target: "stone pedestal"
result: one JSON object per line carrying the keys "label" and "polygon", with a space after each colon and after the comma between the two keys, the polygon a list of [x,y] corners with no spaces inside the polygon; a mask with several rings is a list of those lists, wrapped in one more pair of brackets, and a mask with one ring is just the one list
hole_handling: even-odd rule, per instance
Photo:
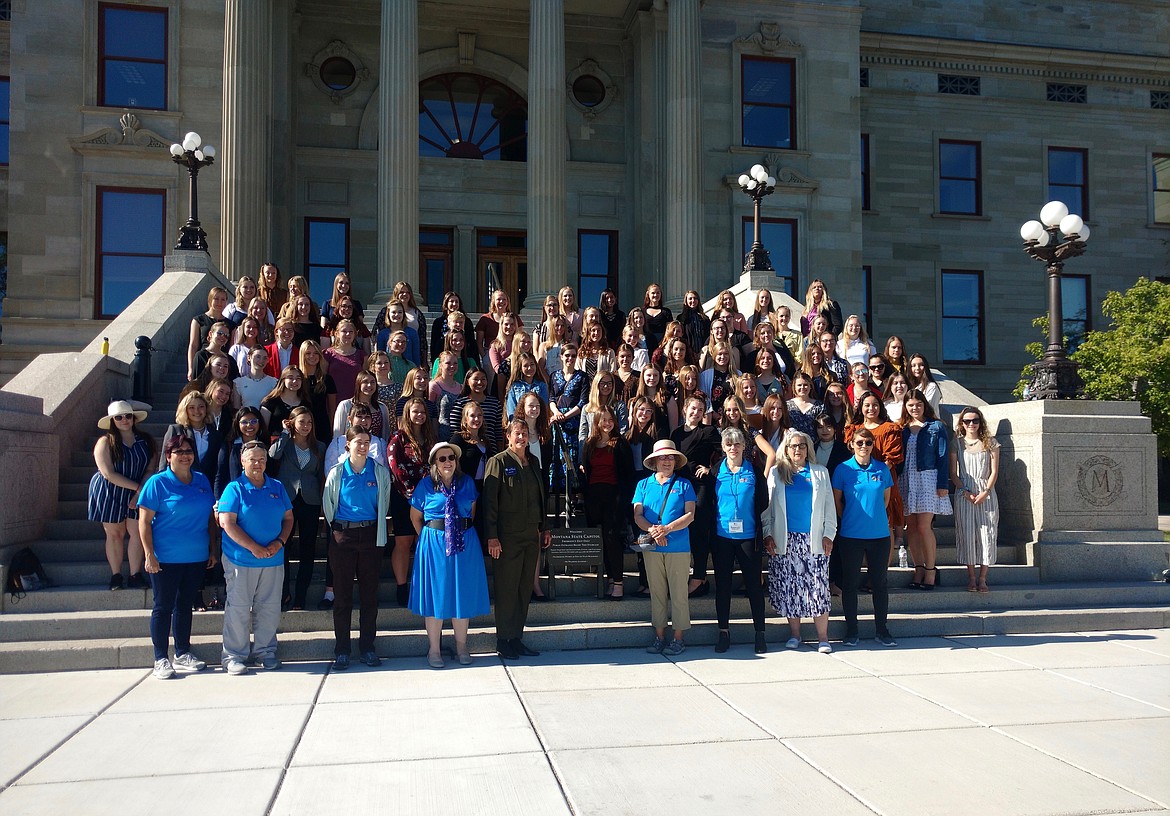
{"label": "stone pedestal", "polygon": [[1025,547],[1029,562],[1040,567],[1042,582],[1093,580],[1144,580],[1154,578],[1170,565],[1170,547],[1157,528],[1156,442],[1149,419],[1141,415],[1138,403],[1077,400],[1047,400],[983,406],[990,429],[1002,446],[1000,475],[996,490],[1001,509],[1000,545]]}

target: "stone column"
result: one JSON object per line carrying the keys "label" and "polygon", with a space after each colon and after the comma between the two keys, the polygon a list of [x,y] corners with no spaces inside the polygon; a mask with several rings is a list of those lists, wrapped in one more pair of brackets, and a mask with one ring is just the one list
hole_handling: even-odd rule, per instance
{"label": "stone column", "polygon": [[411,284],[421,305],[423,293],[418,291],[419,269],[418,242],[419,153],[418,120],[418,0],[382,0],[380,40],[381,53],[379,79],[378,232],[377,302],[388,298],[396,281],[403,280]]}
{"label": "stone column", "polygon": [[[225,0],[222,122],[223,131],[218,169],[221,176],[221,271],[231,280],[257,273],[261,263],[268,259],[270,220],[268,191],[271,105],[272,0]],[[291,258],[271,258],[283,268],[288,277]],[[192,129],[198,130],[198,123],[191,122]]]}
{"label": "stone column", "polygon": [[674,308],[679,307],[686,289],[701,290],[704,237],[704,225],[702,199],[701,72],[700,0],[668,0],[667,95],[667,151],[666,166],[667,234],[666,273],[663,287],[667,302]]}
{"label": "stone column", "polygon": [[530,12],[527,164],[528,174],[528,293],[523,307],[539,311],[546,296],[568,282],[566,271],[566,172],[564,7],[563,0],[531,0]]}

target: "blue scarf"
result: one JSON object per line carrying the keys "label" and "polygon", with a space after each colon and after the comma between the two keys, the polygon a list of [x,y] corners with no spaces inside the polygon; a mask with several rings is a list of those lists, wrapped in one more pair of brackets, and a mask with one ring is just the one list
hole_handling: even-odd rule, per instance
{"label": "blue scarf", "polygon": [[458,512],[455,496],[456,490],[456,482],[452,480],[452,485],[448,488],[440,479],[438,487],[445,500],[444,507],[444,522],[445,526],[444,535],[446,556],[450,556],[464,551],[464,533],[462,519]]}

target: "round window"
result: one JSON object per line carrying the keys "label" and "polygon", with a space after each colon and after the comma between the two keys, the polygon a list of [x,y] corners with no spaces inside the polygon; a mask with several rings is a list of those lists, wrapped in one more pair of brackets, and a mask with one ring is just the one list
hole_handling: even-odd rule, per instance
{"label": "round window", "polygon": [[606,90],[604,83],[595,76],[586,74],[579,77],[573,82],[572,91],[575,101],[583,107],[588,108],[595,108],[605,100]]}
{"label": "round window", "polygon": [[326,60],[320,66],[319,75],[322,82],[329,88],[336,91],[342,91],[351,87],[355,82],[357,73],[354,65],[347,58],[334,56]]}

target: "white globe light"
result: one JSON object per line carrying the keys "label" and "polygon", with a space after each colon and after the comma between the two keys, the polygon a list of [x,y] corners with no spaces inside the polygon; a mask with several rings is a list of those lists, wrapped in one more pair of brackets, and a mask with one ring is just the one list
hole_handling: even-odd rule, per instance
{"label": "white globe light", "polygon": [[748,190],[754,190],[758,186],[758,182],[751,178],[746,185]]}
{"label": "white globe light", "polygon": [[184,149],[182,145],[177,143],[173,143],[170,148],[171,155],[177,157],[183,155]]}
{"label": "white globe light", "polygon": [[1046,232],[1042,232],[1040,236],[1037,240],[1037,246],[1044,247],[1048,245],[1050,241],[1050,234]]}
{"label": "white globe light", "polygon": [[767,185],[773,188],[776,184],[776,178],[770,175],[767,179]]}
{"label": "white globe light", "polygon": [[749,172],[751,176],[757,180],[760,180],[762,174],[766,179],[767,171],[761,164],[754,164]]}
{"label": "white globe light", "polygon": [[214,158],[216,154],[215,148],[211,145],[204,145],[203,152],[206,158]]}
{"label": "white globe light", "polygon": [[1060,221],[1059,228],[1064,235],[1078,235],[1083,227],[1084,223],[1081,217],[1075,214],[1069,214]]}
{"label": "white globe light", "polygon": [[182,145],[186,150],[193,151],[199,147],[201,143],[201,139],[198,133],[192,132],[188,132],[184,138]]}
{"label": "white globe light", "polygon": [[1040,220],[1047,226],[1057,226],[1063,218],[1068,215],[1068,211],[1067,207],[1063,202],[1057,201],[1049,201],[1042,209],[1040,215]]}
{"label": "white globe light", "polygon": [[1086,242],[1089,238],[1091,230],[1087,225],[1083,225],[1078,233],[1078,240],[1081,242]]}
{"label": "white globe light", "polygon": [[204,159],[204,154],[202,150],[195,150],[193,154],[196,160],[201,161]]}
{"label": "white globe light", "polygon": [[746,186],[751,179],[747,174],[741,174],[738,179],[738,183],[742,186]]}
{"label": "white globe light", "polygon": [[1040,235],[1044,234],[1044,229],[1042,224],[1038,221],[1034,220],[1030,220],[1021,226],[1020,231],[1021,238],[1026,241],[1038,240]]}

